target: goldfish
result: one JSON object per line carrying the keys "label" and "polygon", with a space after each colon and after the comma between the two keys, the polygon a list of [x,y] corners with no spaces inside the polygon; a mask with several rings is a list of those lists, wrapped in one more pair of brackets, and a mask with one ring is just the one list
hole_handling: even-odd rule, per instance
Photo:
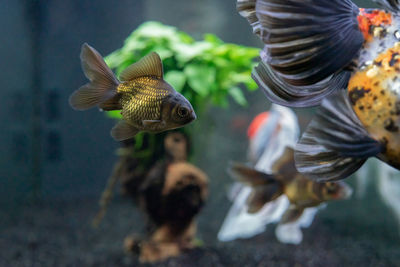
{"label": "goldfish", "polygon": [[153,52],[144,57],[140,60],[127,67],[120,75],[121,82],[119,81],[103,60],[102,56],[92,47],[85,43],[82,47],[80,56],[84,73],[90,82],[78,89],[70,96],[69,101],[72,108],[76,110],[86,110],[96,106],[105,111],[116,110],[121,110],[122,120],[115,125],[111,131],[111,136],[118,141],[126,140],[134,137],[138,132],[143,131],[156,133],[181,127],[195,120],[196,115],[190,102],[163,79],[163,68],[161,60],[158,54]]}
{"label": "goldfish", "polygon": [[290,204],[280,220],[280,224],[286,224],[296,221],[303,213],[306,208],[315,207],[327,201],[333,200],[346,199],[351,196],[352,190],[347,184],[341,181],[335,182],[324,182],[320,183],[309,179],[305,176],[297,171],[294,162],[294,150],[287,146],[282,156],[275,162],[271,168],[271,173],[263,172],[239,163],[232,163],[228,170],[231,176],[235,179],[243,183],[248,185],[252,188],[252,192],[247,201],[249,213],[254,213],[258,211],[267,203],[276,199],[282,195],[286,195]]}
{"label": "goldfish", "polygon": [[[249,162],[256,170],[268,173],[271,173],[271,167],[277,159],[279,159],[287,146],[293,147],[296,143],[298,139],[300,130],[298,124],[297,118],[294,112],[288,108],[274,104],[272,104],[271,109],[263,112],[254,117],[247,130],[247,134],[249,143],[248,148],[248,158]],[[231,241],[238,238],[250,238],[265,231],[269,224],[279,222],[283,214],[289,206],[289,202],[286,196],[282,195],[276,199],[265,204],[260,210],[255,213],[249,213],[246,201],[253,191],[251,187],[236,181],[228,192],[228,198],[233,202],[222,224],[217,236],[220,241]],[[309,210],[318,208],[307,208],[301,218],[302,222],[305,215],[308,219]]]}
{"label": "goldfish", "polygon": [[359,169],[369,157],[376,157],[395,168],[400,169],[400,27],[399,5],[398,1],[388,0],[375,0],[385,9],[370,9],[360,8],[349,0],[315,0],[305,1],[283,0],[238,0],[237,4],[238,12],[247,19],[253,28],[253,32],[261,38],[265,45],[260,54],[262,62],[252,71],[252,77],[272,102],[291,107],[304,107],[319,106],[319,110],[303,134],[295,149],[295,160],[297,169],[311,179],[322,181],[332,181],[346,178]]}

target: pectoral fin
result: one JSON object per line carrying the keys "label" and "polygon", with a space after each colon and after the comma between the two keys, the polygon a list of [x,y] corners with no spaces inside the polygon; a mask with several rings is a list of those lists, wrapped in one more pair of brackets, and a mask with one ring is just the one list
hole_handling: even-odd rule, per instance
{"label": "pectoral fin", "polygon": [[146,130],[156,132],[164,130],[165,126],[165,122],[161,120],[143,120],[142,123]]}
{"label": "pectoral fin", "polygon": [[299,207],[294,205],[290,205],[289,207],[283,215],[281,219],[280,224],[284,224],[291,223],[299,219],[302,214],[304,210],[304,208],[303,207]]}
{"label": "pectoral fin", "polygon": [[121,141],[129,139],[134,137],[139,131],[138,129],[131,125],[123,121],[119,121],[112,129],[111,132],[111,136],[117,141]]}
{"label": "pectoral fin", "polygon": [[159,120],[143,120],[142,122],[144,126],[150,126],[161,123],[163,121]]}

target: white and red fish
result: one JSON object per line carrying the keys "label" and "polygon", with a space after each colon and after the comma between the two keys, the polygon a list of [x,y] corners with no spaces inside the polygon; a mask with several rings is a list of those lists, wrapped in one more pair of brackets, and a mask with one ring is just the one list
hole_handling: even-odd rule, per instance
{"label": "white and red fish", "polygon": [[261,55],[262,61],[254,70],[253,77],[272,102],[291,107],[307,107],[321,105],[320,110],[305,132],[296,148],[296,165],[299,171],[314,179],[325,181],[343,179],[355,172],[368,158],[374,156],[396,168],[400,169],[400,4],[395,0],[376,0],[385,10],[359,8],[349,0],[312,0],[308,1],[282,0],[238,0],[238,10],[251,24],[255,34],[259,35],[265,45]]}
{"label": "white and red fish", "polygon": [[[271,172],[271,167],[276,160],[282,155],[286,146],[294,146],[298,140],[299,134],[299,129],[296,114],[288,108],[273,104],[270,110],[259,114],[254,118],[248,128],[247,133],[249,140],[249,149],[248,154],[250,162],[254,165],[257,170],[265,172]],[[247,201],[252,192],[252,188],[241,183],[237,182],[233,184],[228,196],[233,203],[227,214],[221,227],[218,233],[218,239],[221,241],[230,241],[239,238],[249,238],[260,233],[264,232],[268,224],[278,222],[289,205],[289,201],[285,195],[267,203],[256,213],[249,213],[249,208]]]}

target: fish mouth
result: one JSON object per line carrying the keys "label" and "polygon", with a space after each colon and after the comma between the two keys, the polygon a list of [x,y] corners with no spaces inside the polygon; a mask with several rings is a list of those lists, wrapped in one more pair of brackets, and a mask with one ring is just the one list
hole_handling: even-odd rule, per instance
{"label": "fish mouth", "polygon": [[192,111],[190,117],[190,122],[195,121],[197,118],[197,116],[194,111]]}

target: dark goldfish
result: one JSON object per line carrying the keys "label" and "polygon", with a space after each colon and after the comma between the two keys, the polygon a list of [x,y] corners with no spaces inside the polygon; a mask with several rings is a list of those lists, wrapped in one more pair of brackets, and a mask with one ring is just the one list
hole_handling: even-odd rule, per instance
{"label": "dark goldfish", "polygon": [[86,77],[91,81],[72,94],[69,100],[71,106],[77,110],[85,110],[97,106],[103,110],[122,110],[121,112],[123,119],[112,129],[111,134],[114,139],[119,141],[128,139],[133,137],[140,131],[152,132],[156,133],[181,127],[191,122],[196,119],[195,113],[189,101],[179,93],[174,90],[167,82],[163,80],[163,69],[160,57],[154,52],[150,53],[139,61],[126,68],[120,75],[121,83],[115,76],[105,63],[101,55],[93,48],[87,44],[83,44],[81,54],[82,67]]}
{"label": "dark goldfish", "polygon": [[400,6],[397,0],[376,0],[385,10],[359,8],[349,0],[315,0],[305,1],[283,0],[238,0],[238,10],[251,24],[255,34],[259,35],[265,45],[261,55],[262,61],[253,72],[253,77],[272,102],[293,107],[305,107],[321,105],[320,110],[305,132],[296,148],[295,157],[298,170],[314,180],[335,180],[345,178],[353,173],[370,157],[376,157],[400,170]]}
{"label": "dark goldfish", "polygon": [[331,200],[346,199],[351,195],[352,191],[350,187],[345,182],[330,182],[322,183],[314,182],[298,172],[295,167],[294,158],[294,153],[293,149],[287,147],[282,155],[272,166],[270,174],[263,172],[239,163],[235,163],[231,164],[229,171],[232,177],[243,183],[248,185],[252,188],[252,192],[247,201],[248,207],[248,212],[253,213],[258,212],[266,203],[276,199],[283,194],[287,195],[290,205],[280,220],[280,224],[284,224],[292,222],[298,219],[302,214],[305,208],[315,207],[324,202]]}

